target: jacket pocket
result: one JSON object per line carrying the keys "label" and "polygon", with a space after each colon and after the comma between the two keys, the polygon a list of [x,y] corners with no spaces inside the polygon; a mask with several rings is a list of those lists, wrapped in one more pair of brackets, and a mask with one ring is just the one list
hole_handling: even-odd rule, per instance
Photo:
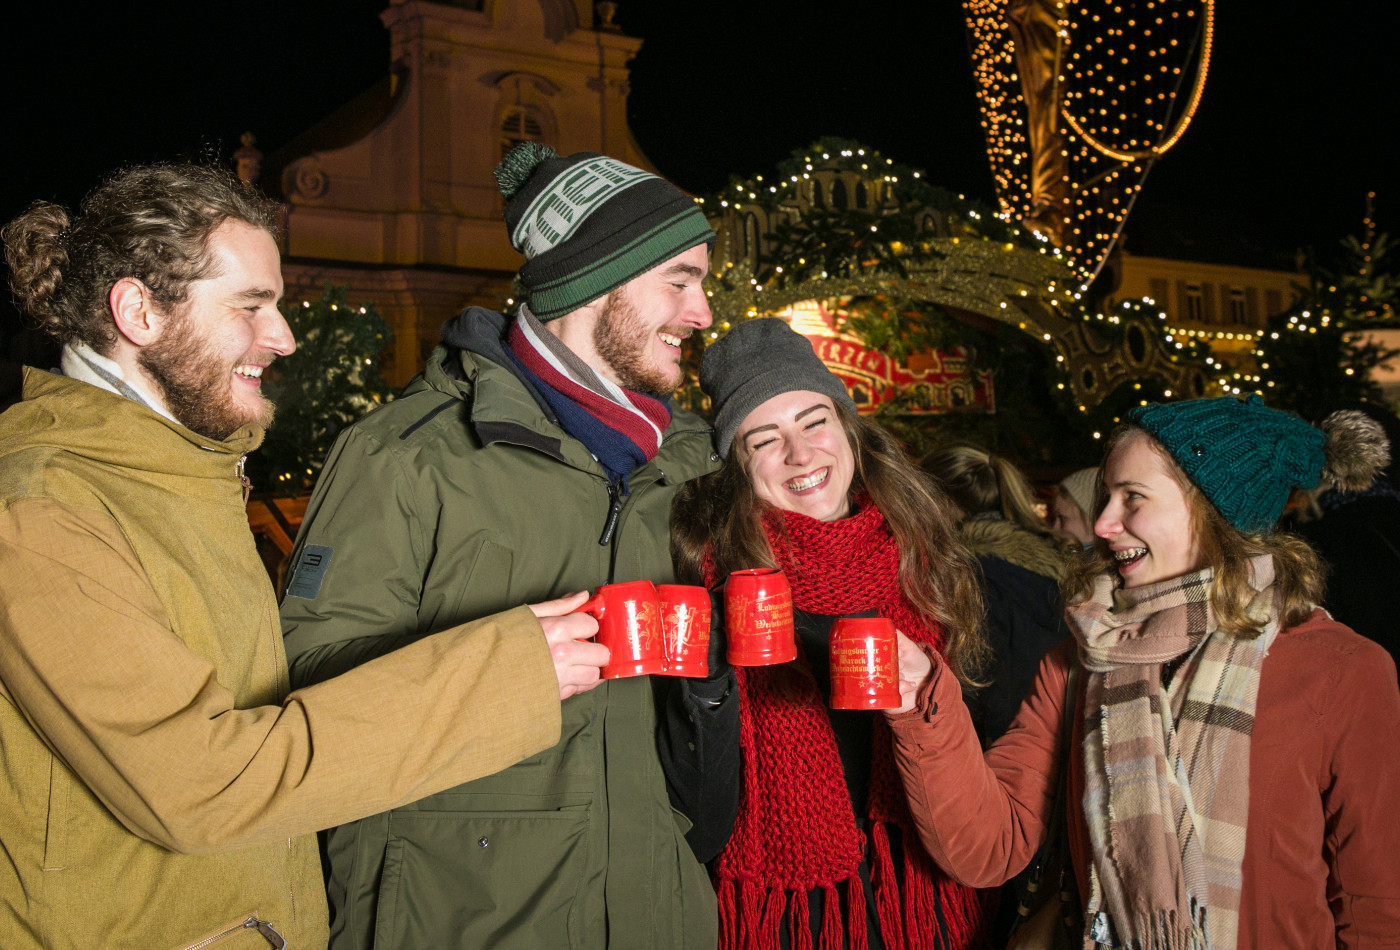
{"label": "jacket pocket", "polygon": [[602,904],[601,878],[593,901],[583,892],[588,862],[588,810],[585,806],[569,810],[504,812],[394,812],[391,816],[375,919],[375,950],[418,950],[422,948],[492,948],[496,950],[531,950],[578,947],[593,903]]}
{"label": "jacket pocket", "polygon": [[272,925],[254,915],[248,915],[183,946],[181,950],[230,950],[236,948],[283,950],[287,947],[287,943]]}

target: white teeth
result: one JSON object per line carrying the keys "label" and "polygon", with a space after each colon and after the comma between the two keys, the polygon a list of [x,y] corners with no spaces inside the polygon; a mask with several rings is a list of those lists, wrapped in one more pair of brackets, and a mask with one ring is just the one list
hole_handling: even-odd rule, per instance
{"label": "white teeth", "polygon": [[246,366],[239,366],[234,368],[234,372],[240,375],[251,378],[261,378],[264,368],[260,366]]}
{"label": "white teeth", "polygon": [[657,334],[662,342],[671,347],[680,347],[682,342],[682,338],[665,332]]}
{"label": "white teeth", "polygon": [[825,482],[829,476],[829,469],[816,474],[802,478],[791,480],[785,484],[788,489],[797,492],[803,491],[817,486]]}
{"label": "white teeth", "polygon": [[1143,547],[1118,551],[1114,551],[1113,556],[1117,562],[1124,562],[1132,560],[1147,553],[1147,549]]}

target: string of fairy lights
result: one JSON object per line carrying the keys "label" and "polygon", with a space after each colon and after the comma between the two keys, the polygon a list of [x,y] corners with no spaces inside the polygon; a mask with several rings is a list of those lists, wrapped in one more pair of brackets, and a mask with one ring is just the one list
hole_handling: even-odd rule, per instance
{"label": "string of fairy lights", "polygon": [[[1093,278],[1114,244],[1148,167],[1180,139],[1200,103],[1209,66],[1213,36],[1213,0],[1036,0],[1015,5],[1021,26],[1012,21],[1009,0],[963,0],[971,40],[973,66],[990,161],[1002,211],[1011,220],[1029,221],[1048,202],[1064,214],[1060,233],[1051,235],[1085,282]],[[1027,101],[1023,70],[1049,70],[1050,93],[1033,108]],[[1046,175],[1057,172],[1059,181],[1046,181]]]}
{"label": "string of fairy lights", "polygon": [[[882,301],[893,312],[923,301],[996,320],[1054,347],[1061,377],[1054,388],[1077,412],[1089,414],[1114,387],[1081,383],[1087,368],[1105,385],[1123,373],[1116,356],[1101,363],[1085,354],[1114,353],[1131,324],[1146,332],[1147,355],[1137,354],[1134,365],[1154,367],[1145,375],[1166,386],[1143,396],[1194,387],[1187,365],[1204,361],[1207,374],[1219,369],[1202,340],[1168,334],[1166,312],[1150,300],[1121,301],[1108,313],[1085,295],[1063,252],[1041,234],[930,183],[925,173],[858,144],[830,138],[796,152],[771,175],[733,181],[716,193],[695,199],[721,234],[712,260],[717,274],[707,287],[715,324],[700,342],[703,347],[746,319],[778,312],[800,301],[859,298]],[[764,256],[761,249],[782,232],[786,249],[780,257]],[[1087,338],[1055,342],[1057,334],[1077,334],[1080,326]]]}

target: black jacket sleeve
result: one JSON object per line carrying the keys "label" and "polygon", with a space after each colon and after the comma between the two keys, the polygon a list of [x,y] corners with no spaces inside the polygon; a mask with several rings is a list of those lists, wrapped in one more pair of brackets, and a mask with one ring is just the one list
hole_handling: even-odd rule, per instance
{"label": "black jacket sleeve", "polygon": [[712,860],[727,842],[737,817],[741,780],[739,698],[733,670],[724,659],[723,608],[722,595],[712,595],[711,636],[709,655],[709,678],[653,677],[658,715],[657,743],[671,804],[693,823],[685,838],[701,864]]}

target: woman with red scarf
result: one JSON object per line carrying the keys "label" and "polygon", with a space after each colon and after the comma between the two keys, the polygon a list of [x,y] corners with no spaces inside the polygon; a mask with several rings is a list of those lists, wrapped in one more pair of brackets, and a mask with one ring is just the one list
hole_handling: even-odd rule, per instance
{"label": "woman with red scarf", "polygon": [[[809,342],[776,318],[747,320],[706,351],[700,384],[713,401],[720,470],[683,487],[673,506],[673,550],[681,579],[715,588],[734,570],[764,566],[781,567],[792,586],[800,657],[782,666],[711,670],[711,684],[734,677],[740,702],[735,709],[739,749],[737,818],[712,867],[719,899],[721,948],[911,948],[962,948],[982,945],[982,919],[977,894],[938,871],[917,839],[893,763],[890,733],[883,714],[829,709],[828,637],[838,617],[879,615],[895,622],[902,651],[933,649],[962,677],[981,661],[980,601],[973,563],[959,544],[947,500],[882,428],[859,417],[842,383],[823,366]],[[690,840],[722,840],[734,810],[712,779],[681,780],[668,763],[675,803],[697,824]],[[681,717],[707,735],[711,747],[699,761],[725,761],[715,744],[725,727],[691,713]],[[905,708],[913,708],[915,683],[901,683]],[[693,681],[695,696],[710,695],[705,681]]]}

